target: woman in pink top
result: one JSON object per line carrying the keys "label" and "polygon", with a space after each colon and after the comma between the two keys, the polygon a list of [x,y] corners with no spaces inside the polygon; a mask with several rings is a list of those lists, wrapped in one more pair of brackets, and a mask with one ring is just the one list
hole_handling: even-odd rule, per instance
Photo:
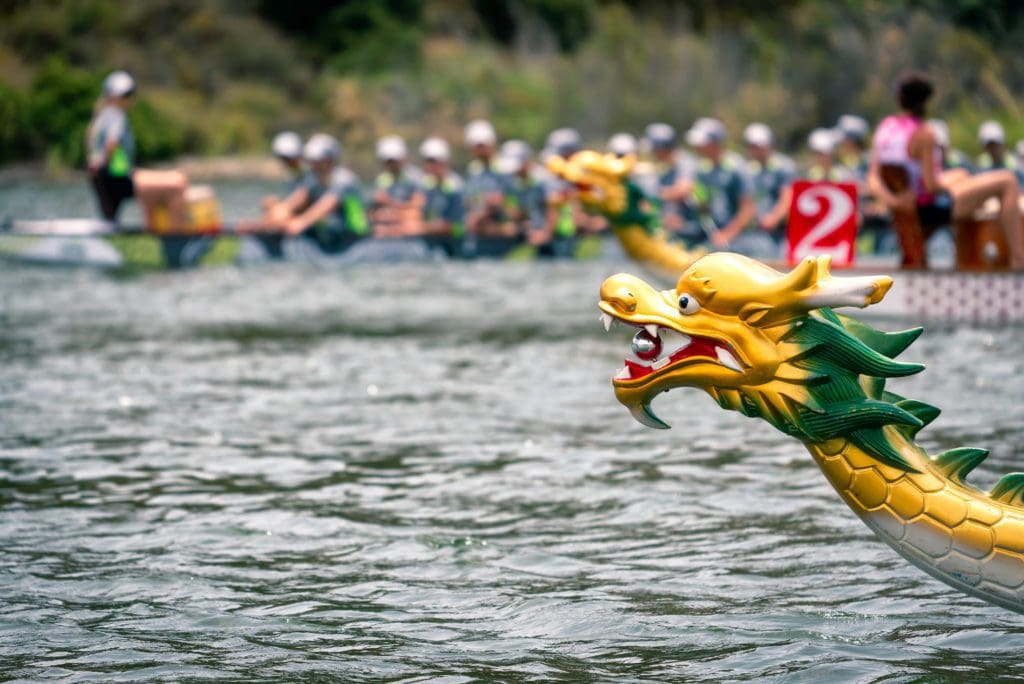
{"label": "woman in pink top", "polygon": [[[942,172],[941,152],[932,129],[924,122],[926,104],[934,90],[931,81],[923,74],[911,72],[902,77],[898,85],[898,98],[902,113],[888,117],[880,124],[875,134],[868,176],[868,185],[871,192],[888,206],[895,209],[915,209],[922,224],[947,224],[960,219],[968,219],[991,197],[999,198],[1001,207],[998,223],[1006,238],[1011,269],[1024,271],[1024,230],[1021,223],[1018,186],[1013,173],[1007,170],[991,171],[972,176],[960,169]],[[910,188],[895,195],[881,179],[881,165],[899,165],[905,168],[910,178]]]}

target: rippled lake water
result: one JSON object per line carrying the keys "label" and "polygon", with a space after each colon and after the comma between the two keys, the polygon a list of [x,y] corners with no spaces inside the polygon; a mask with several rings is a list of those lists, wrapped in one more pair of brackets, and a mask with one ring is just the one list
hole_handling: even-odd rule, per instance
{"label": "rippled lake water", "polygon": [[[762,424],[721,410],[704,394],[676,389],[655,404],[672,431],[643,429],[614,399],[609,382],[629,345],[629,331],[603,331],[595,305],[599,283],[624,263],[479,263],[362,265],[332,272],[293,265],[114,277],[90,270],[31,269],[0,263],[0,678],[96,680],[579,681],[990,681],[1024,676],[1024,617],[959,594],[908,565],[874,537],[844,506],[798,443]],[[989,446],[994,453],[972,479],[987,487],[1003,472],[1023,468],[1021,329],[931,329],[905,354],[930,366],[921,376],[892,382],[899,392],[939,404],[945,413],[921,435],[932,452],[961,445]]]}

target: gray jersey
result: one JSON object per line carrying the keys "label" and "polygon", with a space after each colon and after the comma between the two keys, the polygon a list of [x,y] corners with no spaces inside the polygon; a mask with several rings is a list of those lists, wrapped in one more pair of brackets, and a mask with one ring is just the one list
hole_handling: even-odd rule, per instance
{"label": "gray jersey", "polygon": [[105,168],[112,176],[129,176],[134,166],[135,156],[135,140],[126,113],[122,108],[107,104],[100,111],[89,128],[87,145],[90,165],[99,164],[103,161],[107,144],[112,140],[117,140],[117,145],[107,161]]}

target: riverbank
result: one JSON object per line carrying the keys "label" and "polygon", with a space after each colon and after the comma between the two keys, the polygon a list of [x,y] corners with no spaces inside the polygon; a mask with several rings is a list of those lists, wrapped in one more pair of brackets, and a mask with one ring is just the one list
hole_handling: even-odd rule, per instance
{"label": "riverbank", "polygon": [[[268,156],[232,156],[207,157],[188,156],[154,166],[161,168],[179,168],[192,180],[205,182],[228,180],[261,180],[274,181],[287,179],[286,171],[275,158]],[[18,183],[61,183],[84,180],[85,170],[50,164],[44,161],[34,161],[9,164],[0,166],[0,185],[10,185]]]}

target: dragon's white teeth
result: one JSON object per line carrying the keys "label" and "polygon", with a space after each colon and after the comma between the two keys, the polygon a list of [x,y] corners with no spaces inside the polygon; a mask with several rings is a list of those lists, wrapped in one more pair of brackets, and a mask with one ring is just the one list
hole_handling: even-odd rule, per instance
{"label": "dragon's white teeth", "polygon": [[670,357],[666,356],[663,356],[650,365],[654,370],[658,370],[662,368],[667,365],[670,361]]}
{"label": "dragon's white teeth", "polygon": [[624,366],[617,371],[614,377],[615,380],[626,380],[631,378],[631,374],[629,368]]}
{"label": "dragon's white teeth", "polygon": [[644,328],[652,338],[658,338],[658,326],[655,324],[647,324],[643,326]]}
{"label": "dragon's white teeth", "polygon": [[662,343],[662,354],[666,356],[670,356],[687,347],[692,341],[691,337],[668,328],[661,328],[659,331]]}
{"label": "dragon's white teeth", "polygon": [[606,313],[602,313],[599,319],[604,326],[606,332],[609,331],[614,321],[614,319],[611,315]]}
{"label": "dragon's white teeth", "polygon": [[721,347],[716,347],[715,350],[718,361],[723,365],[735,371],[742,372],[742,368],[734,356],[727,350]]}

